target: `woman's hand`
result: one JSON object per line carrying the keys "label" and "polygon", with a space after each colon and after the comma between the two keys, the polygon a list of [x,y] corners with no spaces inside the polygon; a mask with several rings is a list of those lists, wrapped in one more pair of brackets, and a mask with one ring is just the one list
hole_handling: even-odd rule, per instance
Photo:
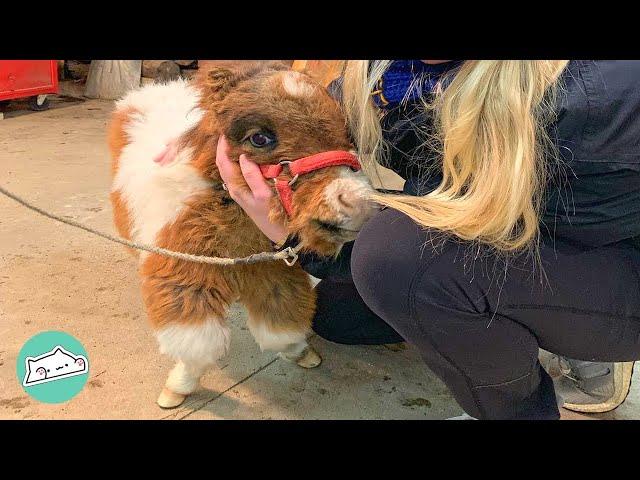
{"label": "woman's hand", "polygon": [[225,137],[221,136],[217,144],[216,165],[231,197],[247,214],[264,234],[276,244],[283,243],[288,235],[284,225],[279,223],[272,223],[269,219],[270,202],[274,193],[267,181],[263,177],[258,165],[247,158],[244,154],[240,156],[239,163],[231,161],[228,156],[228,144]]}

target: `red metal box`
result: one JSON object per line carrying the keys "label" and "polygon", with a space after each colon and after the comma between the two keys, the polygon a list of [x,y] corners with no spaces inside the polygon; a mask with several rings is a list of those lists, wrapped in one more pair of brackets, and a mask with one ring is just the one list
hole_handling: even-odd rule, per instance
{"label": "red metal box", "polygon": [[54,94],[58,92],[57,60],[0,60],[0,101],[49,94]]}

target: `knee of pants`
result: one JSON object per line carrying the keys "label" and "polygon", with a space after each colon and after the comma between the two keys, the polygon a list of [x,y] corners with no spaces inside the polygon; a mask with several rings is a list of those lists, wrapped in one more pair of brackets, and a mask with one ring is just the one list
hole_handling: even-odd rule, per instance
{"label": "knee of pants", "polygon": [[419,226],[404,214],[387,208],[379,213],[364,226],[355,243],[351,258],[352,276],[357,289],[363,299],[372,310],[392,325],[401,329],[401,324],[410,322],[415,313],[413,309],[419,305],[421,319],[430,317],[430,308],[434,307],[434,315],[439,307],[471,314],[482,314],[486,306],[481,301],[474,303],[471,298],[481,299],[480,286],[471,282],[470,272],[466,272],[462,260],[457,257],[464,245],[450,239],[434,245],[434,233]]}
{"label": "knee of pants", "polygon": [[403,342],[403,339],[387,323],[369,309],[360,297],[352,282],[338,282],[328,279],[324,279],[316,286],[317,296],[317,306],[313,324],[313,330],[324,339],[341,344],[378,344]]}

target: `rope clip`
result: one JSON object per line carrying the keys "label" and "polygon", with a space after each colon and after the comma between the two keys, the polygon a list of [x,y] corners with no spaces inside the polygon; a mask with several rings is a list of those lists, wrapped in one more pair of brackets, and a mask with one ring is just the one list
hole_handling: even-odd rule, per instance
{"label": "rope clip", "polygon": [[298,255],[295,249],[291,247],[287,247],[287,248],[283,250],[287,253],[287,256],[283,258],[283,261],[289,266],[293,266],[296,262],[298,258]]}

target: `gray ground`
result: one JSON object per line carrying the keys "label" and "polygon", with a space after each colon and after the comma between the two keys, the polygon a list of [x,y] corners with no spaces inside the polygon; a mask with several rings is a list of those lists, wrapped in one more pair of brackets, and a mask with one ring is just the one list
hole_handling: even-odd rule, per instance
{"label": "gray ground", "polygon": [[[0,418],[283,419],[440,419],[463,413],[441,382],[424,366],[412,348],[397,353],[381,347],[339,346],[314,337],[311,341],[325,360],[317,370],[303,370],[268,353],[261,353],[244,325],[245,314],[240,307],[233,307],[230,318],[233,335],[231,354],[203,379],[203,388],[177,410],[162,410],[154,403],[172,363],[160,356],[143,312],[133,258],[120,246],[33,214],[5,197],[0,197],[0,219]],[[16,104],[0,123],[0,183],[41,206],[113,233],[109,200],[109,160],[105,140],[105,127],[112,103],[99,101],[76,101],[66,98],[53,98],[51,111],[31,112]],[[84,390],[71,401],[56,406],[39,403],[25,394],[16,377],[16,357],[23,343],[33,335],[44,330],[63,330],[76,336],[89,352],[90,378]],[[640,418],[640,397],[636,387],[627,403],[606,418]],[[397,178],[384,176],[387,186],[397,184]]]}

